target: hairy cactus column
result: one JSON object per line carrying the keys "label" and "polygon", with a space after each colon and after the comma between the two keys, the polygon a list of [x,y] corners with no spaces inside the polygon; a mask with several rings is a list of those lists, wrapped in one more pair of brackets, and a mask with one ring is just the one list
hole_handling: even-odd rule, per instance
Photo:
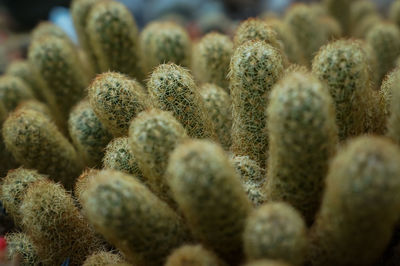
{"label": "hairy cactus column", "polygon": [[111,71],[120,72],[141,80],[143,76],[140,68],[139,55],[138,56],[139,49],[138,30],[134,19],[130,11],[122,4],[116,1],[100,1],[94,4],[87,16],[86,29],[90,42],[90,46],[94,53],[97,61],[100,72]]}
{"label": "hairy cactus column", "polygon": [[281,200],[289,202],[303,214],[308,224],[312,222],[315,214],[318,209],[322,195],[324,179],[328,169],[328,162],[335,152],[338,140],[334,109],[334,105],[327,89],[319,80],[310,74],[302,71],[295,71],[285,76],[274,88],[271,94],[270,101],[267,112],[268,118],[269,149],[268,176],[266,187],[266,193],[269,199],[274,201]]}
{"label": "hairy cactus column", "polygon": [[395,225],[398,221],[400,210],[400,150],[396,145],[384,138],[363,136],[352,140],[340,151],[332,162],[327,176],[325,194],[316,221],[311,230],[310,261],[311,265],[373,265],[382,254],[389,242]]}
{"label": "hairy cactus column", "polygon": [[233,120],[232,133],[232,150],[235,155],[246,155],[257,162],[260,166],[264,168],[266,163],[268,142],[266,133],[267,121],[265,111],[268,101],[270,91],[272,87],[278,80],[281,76],[283,72],[283,66],[281,53],[276,49],[265,42],[257,41],[249,41],[236,49],[232,58],[230,66],[230,87],[232,102],[232,116]]}
{"label": "hairy cactus column", "polygon": [[34,266],[41,265],[37,252],[37,248],[29,236],[24,233],[8,233],[5,237],[7,244],[7,251],[6,256],[8,260],[12,261],[16,255],[19,259],[19,265],[24,266]]}

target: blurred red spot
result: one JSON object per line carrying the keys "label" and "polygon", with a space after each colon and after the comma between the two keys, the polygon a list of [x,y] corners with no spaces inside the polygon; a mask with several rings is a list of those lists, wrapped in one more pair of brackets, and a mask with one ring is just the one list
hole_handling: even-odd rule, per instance
{"label": "blurred red spot", "polygon": [[7,245],[6,240],[4,237],[0,237],[0,251],[6,250],[5,249]]}

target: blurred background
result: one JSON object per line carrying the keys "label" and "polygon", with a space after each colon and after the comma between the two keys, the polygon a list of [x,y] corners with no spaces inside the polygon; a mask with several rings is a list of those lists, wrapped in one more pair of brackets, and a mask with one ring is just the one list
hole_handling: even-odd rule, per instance
{"label": "blurred background", "polygon": [[[230,33],[238,21],[254,16],[280,14],[293,2],[319,2],[310,0],[297,1],[293,0],[119,0],[130,8],[140,29],[150,21],[157,19],[173,19],[186,27],[193,38],[210,31],[218,31]],[[29,42],[29,31],[42,20],[50,20],[65,30],[72,40],[77,41],[69,11],[70,0],[0,0],[0,73],[2,73],[7,63],[15,59],[23,57]],[[374,0],[383,13],[393,0]]]}

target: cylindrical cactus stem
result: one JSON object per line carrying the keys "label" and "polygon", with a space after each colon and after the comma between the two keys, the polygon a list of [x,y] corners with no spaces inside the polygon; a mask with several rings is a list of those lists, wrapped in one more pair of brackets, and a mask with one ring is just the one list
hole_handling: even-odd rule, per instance
{"label": "cylindrical cactus stem", "polygon": [[27,110],[21,109],[11,113],[3,125],[3,137],[7,148],[13,155],[15,159],[26,167],[36,169],[45,174],[49,174],[51,178],[62,182],[68,189],[72,187],[75,178],[79,175],[82,167],[76,152],[74,148],[56,127],[54,123],[41,113],[33,110]]}
{"label": "cylindrical cactus stem", "polygon": [[229,81],[227,77],[229,70],[229,66],[232,54],[233,54],[233,44],[228,36],[218,33],[213,32],[206,35],[197,43],[194,46],[192,54],[192,67],[195,78],[201,82],[214,83],[229,92]]}
{"label": "cylindrical cactus stem", "polygon": [[35,245],[32,241],[29,236],[24,233],[18,233],[12,233],[6,234],[5,238],[7,243],[7,251],[6,255],[7,259],[12,260],[18,255],[19,261],[18,265],[25,266],[37,266],[41,265],[37,253],[37,249]]}
{"label": "cylindrical cactus stem", "polygon": [[78,151],[82,156],[86,165],[90,167],[100,167],[104,154],[104,149],[111,140],[112,136],[99,119],[94,112],[87,99],[84,99],[73,108],[70,114],[68,122],[69,132],[73,142]]}
{"label": "cylindrical cactus stem", "polygon": [[384,76],[391,70],[395,67],[396,60],[400,53],[400,31],[396,25],[392,23],[383,23],[376,23],[368,32],[366,36],[366,41],[371,45],[377,56],[379,69],[378,67],[377,71],[379,72],[379,80],[382,80]]}
{"label": "cylindrical cactus stem", "polygon": [[99,72],[99,68],[97,64],[97,60],[96,59],[90,43],[88,34],[87,29],[87,18],[92,7],[96,3],[101,0],[73,0],[71,4],[71,8],[70,10],[74,25],[76,30],[80,45],[87,56],[90,63],[95,72]]}
{"label": "cylindrical cactus stem", "polygon": [[60,185],[48,180],[43,180],[36,182],[29,187],[20,208],[23,227],[37,248],[38,255],[41,261],[45,265],[61,265],[66,258],[70,258],[70,265],[81,265],[86,257],[88,255],[100,248],[99,241],[90,227],[80,214],[71,195],[66,192]]}
{"label": "cylindrical cactus stem", "polygon": [[2,125],[4,121],[7,117],[8,113],[2,102],[0,100],[0,135],[1,133],[0,142],[0,176],[4,177],[10,169],[14,169],[14,168],[18,167],[18,165],[13,156],[10,152],[11,151],[7,150],[5,145],[4,140],[2,137],[2,133],[3,129],[2,130]]}
{"label": "cylindrical cactus stem", "polygon": [[63,29],[56,25],[50,22],[46,21],[39,23],[32,32],[31,37],[31,42],[36,42],[42,38],[44,38],[50,36],[59,38],[64,40],[69,43],[69,45],[73,46],[73,45],[72,41]]}
{"label": "cylindrical cactus stem", "polygon": [[259,260],[251,262],[248,263],[243,266],[292,266],[291,264],[287,264],[286,262],[274,260],[269,260],[270,259],[266,260]]}
{"label": "cylindrical cactus stem", "polygon": [[190,140],[178,146],[171,155],[167,171],[167,179],[174,198],[177,203],[194,235],[208,247],[216,252],[225,260],[238,264],[242,258],[242,236],[245,220],[251,208],[251,204],[247,197],[235,171],[222,147],[212,142],[205,140]]}
{"label": "cylindrical cactus stem", "polygon": [[128,261],[138,265],[161,265],[172,250],[187,241],[190,237],[188,232],[181,218],[165,203],[152,193],[139,181],[124,173],[113,170],[103,170],[93,178],[83,196],[83,207],[85,214],[90,222],[94,225],[95,229],[103,235],[105,239],[122,251]]}
{"label": "cylindrical cactus stem", "polygon": [[263,259],[270,259],[281,260],[294,265],[303,265],[306,258],[307,238],[305,223],[300,213],[289,204],[282,202],[267,203],[255,210],[248,217],[243,235],[244,249],[246,256],[249,261]]}
{"label": "cylindrical cactus stem", "polygon": [[48,106],[45,104],[35,99],[31,99],[29,100],[23,101],[17,106],[16,110],[22,110],[20,109],[27,110],[32,110],[40,113],[46,117],[50,120],[53,120],[52,113]]}
{"label": "cylindrical cactus stem", "polygon": [[113,253],[104,251],[99,251],[101,252],[96,252],[91,255],[87,257],[82,266],[109,266],[124,262],[123,258],[118,254]]}
{"label": "cylindrical cactus stem", "polygon": [[95,113],[107,129],[116,137],[127,135],[131,120],[140,112],[146,109],[150,106],[147,96],[139,82],[129,79],[128,76],[114,72],[107,72],[97,76],[95,80],[91,84],[88,90],[89,102]]}
{"label": "cylindrical cactus stem", "polygon": [[322,81],[326,82],[330,93],[333,98],[336,109],[336,120],[339,130],[339,135],[341,141],[349,137],[358,135],[363,133],[365,128],[367,107],[371,88],[367,57],[360,43],[350,40],[340,40],[324,46],[314,58],[312,66],[312,72]]}
{"label": "cylindrical cactus stem", "polygon": [[265,166],[268,143],[266,131],[267,121],[265,111],[268,101],[270,91],[273,85],[278,81],[282,74],[284,68],[281,53],[276,49],[270,45],[260,41],[250,41],[236,49],[232,58],[230,66],[230,87],[232,103],[232,115],[233,119],[232,132],[232,150],[234,154],[239,155],[248,156],[259,164],[263,169]]}
{"label": "cylindrical cactus stem", "polygon": [[381,84],[378,68],[379,68],[378,60],[376,52],[370,44],[364,40],[357,40],[357,42],[361,47],[364,51],[366,58],[369,72],[371,89],[372,87],[374,90],[378,90],[378,89]]}
{"label": "cylindrical cactus stem", "polygon": [[18,77],[26,83],[31,89],[36,99],[42,102],[47,103],[48,99],[45,92],[47,89],[45,86],[44,82],[35,72],[32,65],[26,60],[21,61],[16,61],[11,63],[6,70],[6,74]]}
{"label": "cylindrical cactus stem", "polygon": [[148,24],[143,30],[140,35],[140,45],[143,68],[144,73],[147,74],[151,72],[154,68],[160,64],[167,63],[174,63],[188,68],[190,62],[191,42],[189,35],[183,27],[173,22],[156,21]]}
{"label": "cylindrical cactus stem", "polygon": [[349,33],[350,29],[350,17],[351,19],[350,11],[351,1],[345,0],[324,0],[324,3],[326,8],[331,16],[332,16],[339,21],[342,29],[345,34]]}
{"label": "cylindrical cactus stem", "polygon": [[219,141],[224,148],[224,149],[229,150],[232,142],[231,137],[232,120],[231,101],[229,94],[222,88],[213,84],[207,83],[200,86],[200,94],[204,102],[206,112],[208,113]]}
{"label": "cylindrical cactus stem", "polygon": [[[54,36],[46,36],[48,37],[41,38],[31,44],[28,54],[30,64],[34,66],[37,72],[44,81],[51,95],[54,99],[56,106],[64,119],[67,118],[71,107],[77,103],[82,97],[89,81],[76,52],[72,46],[65,40]],[[52,99],[49,103],[53,103]]]}
{"label": "cylindrical cactus stem", "polygon": [[159,65],[152,73],[147,85],[151,99],[155,107],[159,108],[159,109],[172,112],[173,114],[186,130],[188,135],[195,138],[215,138],[215,135],[211,120],[206,112],[205,106],[197,87],[189,71],[173,63]]}
{"label": "cylindrical cactus stem", "polygon": [[396,142],[398,144],[400,144],[400,107],[398,103],[400,99],[400,68],[397,68],[387,75],[387,76],[382,84],[381,91],[380,91],[384,98],[385,114],[387,120],[386,125],[387,130],[386,135]]}
{"label": "cylindrical cactus stem", "polygon": [[162,111],[155,109],[150,109],[139,114],[131,123],[129,133],[129,143],[132,153],[137,160],[139,167],[143,173],[151,190],[158,196],[169,203],[173,203],[169,188],[165,179],[165,173],[168,163],[170,155],[173,151],[187,136],[184,128],[170,112]]}
{"label": "cylindrical cactus stem", "polygon": [[[400,1],[398,0],[394,1],[393,1],[389,9],[389,19],[399,27],[400,27]],[[366,0],[365,2],[367,2]]]}
{"label": "cylindrical cactus stem", "polygon": [[23,80],[18,77],[13,76],[9,75],[5,75],[0,77],[0,100],[4,108],[6,113],[11,112],[22,102],[26,100],[33,99],[34,97],[31,89]]}
{"label": "cylindrical cactus stem", "polygon": [[173,251],[169,256],[166,261],[165,266],[225,266],[226,264],[219,259],[214,253],[206,249],[202,245],[199,244],[195,245],[185,245]]}
{"label": "cylindrical cactus stem", "polygon": [[94,53],[97,60],[98,67],[101,72],[112,71],[120,72],[141,80],[142,76],[142,72],[140,68],[139,55],[139,41],[138,30],[134,19],[131,13],[122,3],[115,1],[100,1],[94,4],[87,15],[86,30],[90,42],[90,46]]}
{"label": "cylindrical cactus stem", "polygon": [[22,203],[23,198],[29,186],[37,181],[46,179],[46,177],[40,174],[35,170],[31,170],[23,168],[19,168],[14,170],[10,170],[7,175],[2,181],[0,189],[0,199],[3,205],[7,212],[13,219],[16,224],[20,226],[21,219],[21,215],[19,211],[20,206]]}
{"label": "cylindrical cactus stem", "polygon": [[377,9],[374,2],[370,1],[366,1],[362,0],[363,1],[354,1],[349,4],[351,4],[350,9],[350,27],[351,25],[350,32],[354,34],[354,30],[358,27],[357,26],[363,19],[369,15],[377,13]]}
{"label": "cylindrical cactus stem", "polygon": [[381,137],[363,136],[350,141],[337,155],[331,164],[326,180],[326,187],[319,213],[311,231],[310,242],[311,240],[309,261],[313,265],[373,265],[385,249],[390,240],[395,225],[398,221],[400,210],[400,151],[398,147],[386,139]]}
{"label": "cylindrical cactus stem", "polygon": [[139,178],[140,181],[145,182],[145,179],[142,172],[139,167],[137,158],[134,155],[129,144],[129,140],[128,137],[123,137],[119,138],[116,138],[110,142],[107,146],[105,150],[105,155],[103,159],[103,169],[112,169],[116,170],[121,171]]}
{"label": "cylindrical cactus stem", "polygon": [[335,112],[334,105],[327,89],[322,82],[310,74],[303,71],[295,71],[286,75],[273,89],[270,98],[270,103],[267,110],[268,121],[269,147],[268,176],[266,187],[267,198],[274,201],[281,200],[289,202],[303,214],[308,224],[312,222],[321,200],[325,175],[327,173],[329,161],[335,152],[338,139],[338,132],[335,120]]}
{"label": "cylindrical cactus stem", "polygon": [[265,177],[265,170],[260,167],[254,160],[250,160],[248,156],[233,156],[230,160],[235,168],[238,175],[246,192],[254,207],[257,207],[266,202],[267,198],[265,191],[266,178]]}

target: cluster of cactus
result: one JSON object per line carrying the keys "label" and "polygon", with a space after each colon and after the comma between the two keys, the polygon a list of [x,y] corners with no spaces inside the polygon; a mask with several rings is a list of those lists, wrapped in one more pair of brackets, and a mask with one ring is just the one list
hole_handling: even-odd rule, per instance
{"label": "cluster of cactus", "polygon": [[152,21],[140,31],[127,7],[115,0],[72,0],[71,13],[79,40],[78,46],[57,26],[48,22],[41,23],[33,30],[27,60],[12,62],[0,80],[0,202],[16,226],[4,236],[8,244],[5,259],[19,259],[20,265],[71,265],[98,266],[115,265],[218,266],[375,265],[390,266],[399,257],[400,181],[400,40],[400,0],[393,3],[386,21],[371,1],[326,0],[321,3],[292,5],[282,17],[251,18],[239,23],[232,35],[210,32],[195,41],[178,22]]}

